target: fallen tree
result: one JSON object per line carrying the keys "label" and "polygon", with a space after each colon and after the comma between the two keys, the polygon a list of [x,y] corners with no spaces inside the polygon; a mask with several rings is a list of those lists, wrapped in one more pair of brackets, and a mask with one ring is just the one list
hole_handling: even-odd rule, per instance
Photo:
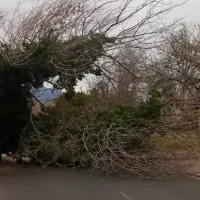
{"label": "fallen tree", "polygon": [[[134,106],[128,105],[117,106],[113,109],[106,109],[102,107],[94,108],[94,102],[90,102],[94,99],[94,94],[77,93],[70,101],[66,101],[63,97],[57,98],[55,107],[50,109],[51,114],[44,113],[33,118],[29,126],[27,126],[21,139],[21,148],[19,152],[20,156],[30,157],[35,162],[39,163],[43,166],[54,165],[72,167],[78,167],[91,170],[96,173],[115,173],[122,176],[126,176],[138,178],[165,178],[175,174],[175,169],[172,170],[169,166],[167,168],[161,161],[165,158],[160,154],[156,155],[150,144],[151,135],[157,133],[162,124],[159,118],[162,105],[159,99],[159,93],[153,90],[149,94],[148,99],[144,102]],[[95,101],[100,101],[97,96]],[[161,135],[164,133],[160,131]]]}

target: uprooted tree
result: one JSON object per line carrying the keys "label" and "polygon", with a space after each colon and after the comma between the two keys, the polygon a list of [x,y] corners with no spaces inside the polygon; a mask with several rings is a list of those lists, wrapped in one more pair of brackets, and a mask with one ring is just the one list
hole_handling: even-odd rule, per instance
{"label": "uprooted tree", "polygon": [[[82,80],[86,74],[104,75],[111,81],[110,71],[115,70],[116,66],[122,68],[126,71],[131,72],[126,66],[118,57],[120,50],[128,46],[132,48],[150,49],[158,46],[160,41],[158,35],[174,27],[175,23],[163,26],[159,21],[163,15],[175,7],[169,2],[150,0],[146,0],[136,5],[134,0],[98,1],[83,0],[83,1],[70,0],[68,1],[43,1],[35,5],[35,7],[29,11],[20,11],[20,4],[13,13],[7,15],[2,18],[1,27],[2,36],[1,38],[0,53],[1,101],[1,105],[3,112],[1,116],[1,131],[0,143],[4,150],[11,150],[16,145],[13,151],[17,149],[18,140],[23,128],[24,128],[29,120],[36,129],[33,121],[30,110],[30,104],[34,95],[30,92],[33,87],[40,88],[44,81],[51,83],[54,88],[61,89],[65,88],[67,92],[65,97],[69,102],[75,94],[74,89],[78,80]],[[113,139],[117,143],[119,138],[115,136],[119,133],[112,129],[113,123],[109,124],[103,131],[101,125],[97,123],[84,128],[78,124],[76,131],[80,132],[80,128],[83,137],[87,137],[92,133],[98,132],[98,137],[94,136],[89,148],[85,143],[82,147],[88,150],[90,156],[98,156],[90,154],[94,150],[93,145],[97,144],[99,138],[107,137],[107,142],[112,143]],[[124,135],[120,135],[120,142],[117,147],[124,153],[119,155],[121,164],[125,165],[125,171],[130,167],[123,161],[123,156],[130,162],[131,156],[126,157],[126,153],[120,145],[128,139]],[[105,160],[101,156],[98,161],[105,161],[92,164],[96,165],[105,165],[111,154],[107,153]],[[116,162],[115,151],[112,155],[115,159],[111,160],[110,164],[120,165]],[[56,83],[49,80],[58,75],[59,79]],[[107,143],[103,151],[107,152],[110,147]],[[123,131],[125,135],[128,130],[128,125]],[[110,166],[104,166],[108,171]],[[35,129],[37,133],[44,133]],[[112,140],[108,136],[111,132]],[[83,140],[78,142],[87,141],[87,138]],[[10,105],[11,101],[13,104],[12,108]],[[141,106],[145,110],[145,105]],[[108,112],[105,117],[110,115]],[[133,128],[132,131],[138,131]],[[20,107],[23,103],[24,107]],[[63,129],[59,130],[63,133]],[[145,11],[144,15],[141,14]]]}

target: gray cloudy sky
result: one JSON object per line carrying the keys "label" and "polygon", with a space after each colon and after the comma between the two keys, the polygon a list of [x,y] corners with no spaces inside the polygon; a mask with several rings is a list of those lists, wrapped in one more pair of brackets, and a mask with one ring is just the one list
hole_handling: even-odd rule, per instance
{"label": "gray cloudy sky", "polygon": [[[169,17],[170,19],[173,18],[180,18],[185,17],[186,22],[187,21],[191,21],[200,22],[199,10],[200,8],[200,0],[188,0],[190,1],[183,6],[179,8],[178,8],[171,13]],[[17,0],[0,0],[0,8],[10,8],[12,7],[16,4]]]}
{"label": "gray cloudy sky", "polygon": [[173,11],[172,16],[177,18],[181,17],[185,17],[185,20],[188,21],[194,21],[198,23],[200,22],[200,17],[199,13],[200,5],[200,0],[188,0],[190,1],[186,3],[186,4],[181,7],[180,7]]}

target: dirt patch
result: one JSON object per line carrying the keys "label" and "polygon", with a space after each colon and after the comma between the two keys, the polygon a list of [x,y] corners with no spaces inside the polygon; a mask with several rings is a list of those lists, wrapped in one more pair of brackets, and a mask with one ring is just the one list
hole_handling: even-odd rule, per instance
{"label": "dirt patch", "polygon": [[182,161],[182,166],[183,166],[185,171],[189,176],[200,179],[200,159],[190,159],[192,160],[188,160]]}
{"label": "dirt patch", "polygon": [[11,171],[11,166],[9,165],[2,164],[4,165],[0,166],[0,175],[5,173]]}
{"label": "dirt patch", "polygon": [[200,156],[198,152],[193,150],[179,150],[174,151],[166,151],[166,153],[162,152],[165,159],[161,161],[162,163],[163,164],[172,169],[177,169],[177,173],[179,173],[188,176],[198,178],[200,179]]}

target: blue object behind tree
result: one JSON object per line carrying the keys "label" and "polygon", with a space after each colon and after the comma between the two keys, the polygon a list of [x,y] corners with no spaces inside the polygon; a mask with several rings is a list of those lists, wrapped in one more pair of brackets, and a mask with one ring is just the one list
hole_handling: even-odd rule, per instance
{"label": "blue object behind tree", "polygon": [[34,93],[35,97],[41,101],[53,100],[54,99],[60,96],[61,94],[62,96],[62,92],[54,89],[51,89],[43,87],[41,88],[40,88],[34,91]]}

